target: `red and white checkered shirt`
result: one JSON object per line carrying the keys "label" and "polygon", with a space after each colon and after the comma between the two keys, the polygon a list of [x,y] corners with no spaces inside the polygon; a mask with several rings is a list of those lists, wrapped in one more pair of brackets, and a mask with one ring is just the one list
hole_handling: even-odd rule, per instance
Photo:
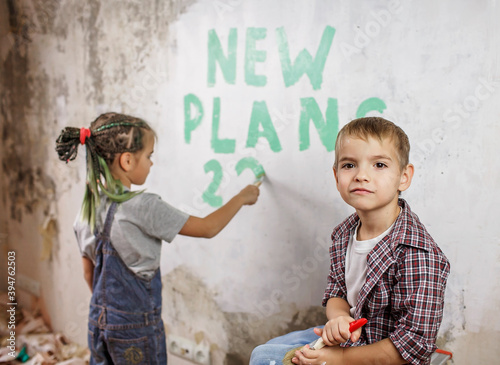
{"label": "red and white checkered shirt", "polygon": [[[374,343],[386,338],[390,338],[402,357],[411,364],[429,364],[431,355],[436,349],[435,341],[442,318],[445,288],[450,269],[449,262],[444,254],[436,244],[419,219],[410,209],[405,200],[399,199],[402,211],[396,220],[392,229],[374,248],[367,256],[367,274],[366,281],[360,291],[356,308],[355,318],[367,318],[368,322],[363,328],[361,339],[355,343],[349,341],[343,346],[358,346]],[[358,214],[353,214],[335,228],[332,234],[332,245],[330,249],[331,264],[327,287],[323,299],[323,307],[331,297],[339,297],[347,300],[347,291],[345,281],[345,260],[347,247],[351,236],[354,232],[359,220]]]}

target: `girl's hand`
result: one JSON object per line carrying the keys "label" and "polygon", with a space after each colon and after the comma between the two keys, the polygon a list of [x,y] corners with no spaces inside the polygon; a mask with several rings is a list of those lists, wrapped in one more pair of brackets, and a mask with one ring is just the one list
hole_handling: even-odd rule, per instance
{"label": "girl's hand", "polygon": [[343,364],[343,353],[344,349],[339,346],[325,347],[321,349],[317,350],[311,350],[306,344],[305,348],[300,351],[296,351],[295,356],[292,360],[293,364],[306,365],[326,365]]}
{"label": "girl's hand", "polygon": [[259,188],[254,185],[248,185],[232,198],[224,205],[204,218],[190,216],[178,234],[194,237],[200,237],[211,238],[217,235],[231,220],[237,213],[243,205],[252,205],[257,201],[259,194]]}
{"label": "girl's hand", "polygon": [[243,205],[253,205],[257,200],[260,192],[259,188],[255,185],[248,185],[237,194],[243,199]]}
{"label": "girl's hand", "polygon": [[355,320],[349,316],[339,316],[327,322],[323,330],[319,329],[315,329],[315,333],[322,337],[324,342],[326,346],[334,346],[345,342],[350,339],[354,342],[358,340],[361,335],[361,329],[356,330],[352,334],[349,330],[349,324]]}

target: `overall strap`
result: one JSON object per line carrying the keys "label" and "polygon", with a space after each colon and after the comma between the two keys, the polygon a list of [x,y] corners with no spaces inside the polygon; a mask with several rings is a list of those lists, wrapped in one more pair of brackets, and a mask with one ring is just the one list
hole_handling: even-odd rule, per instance
{"label": "overall strap", "polygon": [[109,208],[104,225],[102,232],[102,236],[105,237],[109,237],[110,235],[111,227],[116,210],[117,204],[116,202],[112,202],[111,206]]}
{"label": "overall strap", "polygon": [[104,226],[100,230],[95,233],[96,241],[97,244],[95,253],[96,257],[96,261],[94,269],[93,278],[93,296],[92,302],[95,299],[96,287],[98,285],[102,286],[103,284],[100,279],[104,264],[103,259],[103,247],[110,239],[110,235],[111,227],[116,209],[117,205],[116,201],[112,203],[108,210],[105,221]]}

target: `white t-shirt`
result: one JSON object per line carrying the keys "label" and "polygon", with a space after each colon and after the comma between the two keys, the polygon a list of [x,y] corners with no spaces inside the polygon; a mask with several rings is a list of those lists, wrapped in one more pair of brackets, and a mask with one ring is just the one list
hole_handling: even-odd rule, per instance
{"label": "white t-shirt", "polygon": [[[111,243],[125,264],[138,276],[149,279],[154,275],[160,264],[161,241],[171,242],[187,221],[190,215],[178,210],[162,200],[158,195],[144,192],[118,205],[115,214],[110,233]],[[95,264],[96,239],[88,224],[82,222],[78,216],[74,224],[74,229],[82,256],[89,258]],[[96,228],[101,229],[105,221],[107,212],[111,204],[109,200],[103,197],[96,213]]]}
{"label": "white t-shirt", "polygon": [[366,280],[367,270],[367,256],[374,247],[389,233],[393,226],[392,224],[385,232],[374,238],[368,240],[358,241],[357,238],[357,232],[360,225],[360,221],[349,241],[346,256],[345,275],[347,294],[347,300],[351,308],[350,311],[351,316],[354,316],[358,299],[359,293]]}

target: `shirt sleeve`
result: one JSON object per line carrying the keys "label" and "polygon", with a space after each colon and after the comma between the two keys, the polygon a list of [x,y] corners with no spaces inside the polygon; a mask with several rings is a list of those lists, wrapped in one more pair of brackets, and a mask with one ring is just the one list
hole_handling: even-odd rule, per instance
{"label": "shirt sleeve", "polygon": [[335,248],[333,244],[330,248],[330,271],[327,280],[327,286],[323,297],[322,306],[326,307],[328,300],[333,297],[339,297],[343,299],[347,300],[347,296],[345,284],[345,279],[344,275],[337,275],[338,270],[336,268],[343,263],[339,262],[339,256],[335,254]]}
{"label": "shirt sleeve", "polygon": [[187,213],[180,211],[164,201],[158,195],[149,193],[142,193],[142,198],[133,211],[136,218],[141,220],[143,224],[143,228],[144,232],[151,236],[170,243],[183,227],[189,217]]}
{"label": "shirt sleeve", "polygon": [[80,217],[77,217],[74,223],[73,227],[74,231],[79,247],[81,255],[88,258],[95,264],[95,252],[96,242],[95,235],[91,231],[89,225],[81,221]]}
{"label": "shirt sleeve", "polygon": [[431,251],[406,246],[404,254],[399,258],[397,280],[393,289],[392,302],[393,314],[396,320],[395,329],[390,335],[391,340],[403,358],[411,364],[428,364],[431,355],[436,349],[435,342],[443,314],[446,281],[449,274],[449,263],[445,256],[436,247]]}

